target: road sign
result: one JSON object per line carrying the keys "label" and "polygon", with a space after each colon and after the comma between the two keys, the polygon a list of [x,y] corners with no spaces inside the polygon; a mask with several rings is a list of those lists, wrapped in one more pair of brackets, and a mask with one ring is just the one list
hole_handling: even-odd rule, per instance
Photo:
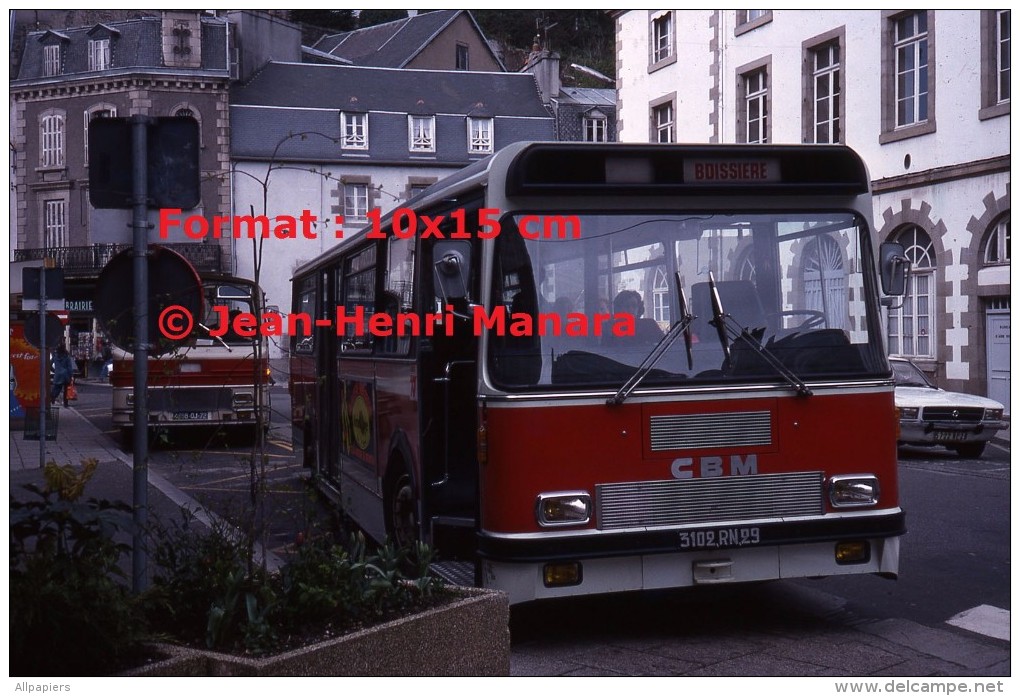
{"label": "road sign", "polygon": [[[64,325],[55,313],[47,312],[45,332],[46,348],[54,348],[64,341]],[[24,334],[26,340],[35,347],[40,347],[40,323],[37,311],[25,319]]]}
{"label": "road sign", "polygon": [[[168,208],[193,209],[200,203],[199,129],[197,121],[192,117],[157,117],[149,120],[146,152],[147,204],[149,208]],[[133,185],[133,155],[132,122],[130,118],[99,118],[89,122],[89,198],[94,207],[104,209],[130,209],[134,206]]]}
{"label": "road sign", "polygon": [[40,289],[43,272],[45,275],[46,309],[65,309],[63,269],[56,268],[24,267],[22,271],[22,311],[38,311],[40,307]]}

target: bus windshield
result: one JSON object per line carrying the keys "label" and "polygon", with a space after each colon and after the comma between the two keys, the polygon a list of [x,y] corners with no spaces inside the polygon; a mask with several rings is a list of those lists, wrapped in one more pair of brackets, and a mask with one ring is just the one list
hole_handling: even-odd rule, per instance
{"label": "bus windshield", "polygon": [[[870,265],[866,243],[867,225],[856,213],[843,211],[799,213],[588,213],[572,216],[576,233],[540,237],[524,227],[537,216],[526,210],[507,217],[495,248],[489,321],[488,372],[495,385],[511,391],[539,387],[616,387],[628,380],[657,344],[668,346],[642,381],[643,386],[779,381],[784,370],[801,379],[835,379],[876,375],[886,370],[875,309],[873,280],[861,271]],[[681,316],[685,304],[690,326],[670,342],[659,342]],[[712,302],[713,285],[719,302]]]}
{"label": "bus windshield", "polygon": [[[251,336],[243,336],[236,331],[237,326],[234,322],[238,316],[251,317],[255,311],[252,301],[252,292],[251,287],[234,283],[205,283],[203,287],[204,295],[204,311],[205,315],[200,327],[196,327],[194,334],[197,346],[226,345],[253,345],[257,332],[253,331]],[[242,332],[247,333],[256,327],[243,325]]]}

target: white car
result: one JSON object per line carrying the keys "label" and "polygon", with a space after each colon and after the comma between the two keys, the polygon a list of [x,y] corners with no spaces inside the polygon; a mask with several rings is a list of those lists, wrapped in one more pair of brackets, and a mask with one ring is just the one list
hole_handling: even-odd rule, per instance
{"label": "white car", "polygon": [[962,393],[945,391],[933,385],[919,368],[910,361],[902,358],[890,358],[895,380],[895,403],[899,412],[900,424],[899,444],[929,446],[942,445],[956,452],[962,457],[973,458],[981,456],[987,443],[1000,429],[1008,428],[1008,423],[1003,420],[1004,406],[993,399]]}

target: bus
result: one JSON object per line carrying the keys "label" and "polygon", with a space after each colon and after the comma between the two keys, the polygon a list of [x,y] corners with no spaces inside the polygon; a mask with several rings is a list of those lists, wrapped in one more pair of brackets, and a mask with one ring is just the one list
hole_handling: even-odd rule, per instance
{"label": "bus", "polygon": [[[270,424],[269,370],[267,337],[260,331],[237,330],[232,320],[239,315],[258,317],[263,314],[263,292],[250,280],[225,274],[203,272],[198,274],[202,290],[202,317],[193,317],[193,329],[187,337],[172,342],[172,352],[148,358],[147,381],[148,430],[152,432],[162,431],[170,435],[218,428],[231,436],[254,440],[260,427],[265,432]],[[111,373],[113,425],[119,429],[124,448],[132,448],[134,424],[134,357],[132,352],[114,348]],[[152,335],[156,341],[166,338]]]}
{"label": "bus", "polygon": [[893,383],[882,332],[881,302],[903,292],[906,270],[902,247],[872,244],[870,180],[860,156],[843,146],[780,146],[517,143],[435,184],[384,217],[371,214],[367,228],[294,271],[290,328],[292,420],[295,451],[323,491],[370,537],[402,544],[424,541],[477,585],[506,591],[512,603],[576,595],[845,574],[896,576],[905,515],[899,504]]}

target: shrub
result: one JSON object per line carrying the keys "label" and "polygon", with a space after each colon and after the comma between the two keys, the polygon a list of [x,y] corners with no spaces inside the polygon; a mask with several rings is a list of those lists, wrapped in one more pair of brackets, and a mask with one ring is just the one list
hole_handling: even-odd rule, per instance
{"label": "shrub", "polygon": [[86,460],[80,473],[72,467],[59,467],[51,461],[44,469],[47,484],[43,489],[33,485],[24,486],[34,497],[24,502],[10,497],[10,674],[29,676],[48,675],[100,675],[138,651],[144,632],[136,605],[123,581],[125,576],[119,565],[129,547],[114,536],[132,530],[131,508],[123,503],[91,499],[80,501],[84,486],[96,469],[96,460]]}
{"label": "shrub", "polygon": [[166,629],[171,637],[208,648],[257,655],[283,649],[327,633],[337,633],[414,607],[432,596],[441,583],[427,573],[431,555],[424,545],[401,551],[388,544],[370,554],[363,536],[353,534],[344,546],[322,536],[302,544],[279,573],[268,573],[246,558],[244,540],[223,523],[203,532],[196,530],[189,517],[182,522],[158,531],[153,555],[159,569],[151,591],[144,597],[150,624]]}

